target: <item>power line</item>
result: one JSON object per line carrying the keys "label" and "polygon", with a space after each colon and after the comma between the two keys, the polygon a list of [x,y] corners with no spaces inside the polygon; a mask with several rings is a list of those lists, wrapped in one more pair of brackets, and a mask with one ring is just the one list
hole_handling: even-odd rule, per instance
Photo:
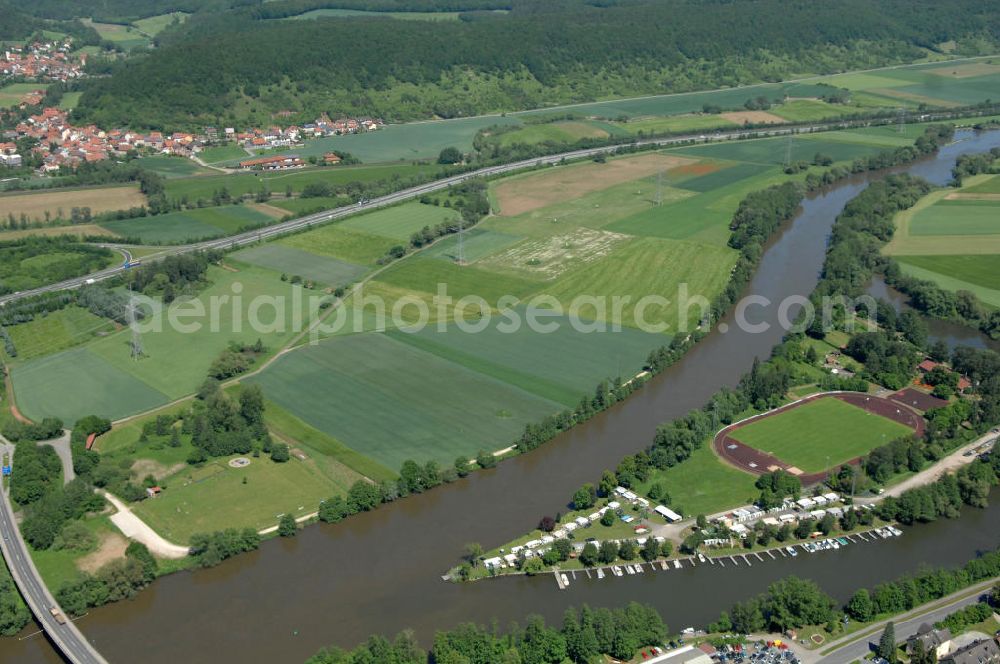
{"label": "power line", "polygon": [[458,256],[457,261],[459,265],[465,265],[464,246],[464,225],[463,223],[464,219],[460,217],[458,221],[459,226],[458,233]]}
{"label": "power line", "polygon": [[662,170],[658,172],[657,181],[657,188],[655,198],[655,205],[659,207],[662,203],[663,195],[663,172]]}
{"label": "power line", "polygon": [[131,358],[137,362],[140,358],[144,356],[141,335],[137,322],[137,308],[135,298],[130,285],[129,288],[129,299],[127,307],[127,314],[128,324],[132,332],[131,345]]}
{"label": "power line", "polygon": [[787,139],[786,146],[786,151],[784,163],[786,167],[791,165],[793,140],[794,133],[790,132]]}

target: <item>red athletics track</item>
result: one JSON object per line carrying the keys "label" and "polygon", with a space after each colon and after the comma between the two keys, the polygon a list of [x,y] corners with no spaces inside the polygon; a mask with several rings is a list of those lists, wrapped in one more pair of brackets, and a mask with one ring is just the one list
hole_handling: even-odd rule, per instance
{"label": "red athletics track", "polygon": [[[733,431],[764,418],[784,412],[818,399],[827,398],[836,398],[870,412],[887,418],[902,424],[913,430],[916,435],[923,435],[925,428],[925,421],[917,412],[903,404],[892,400],[862,393],[852,392],[829,392],[811,396],[773,410],[741,421],[728,426],[717,433],[713,441],[713,449],[727,463],[747,472],[758,475],[778,469],[788,470],[791,466],[777,458],[754,448],[750,447],[731,437]],[[806,474],[796,473],[803,485],[807,486],[821,482],[828,476],[828,470],[818,473]],[[860,457],[848,461],[849,464],[856,464],[860,462]]]}

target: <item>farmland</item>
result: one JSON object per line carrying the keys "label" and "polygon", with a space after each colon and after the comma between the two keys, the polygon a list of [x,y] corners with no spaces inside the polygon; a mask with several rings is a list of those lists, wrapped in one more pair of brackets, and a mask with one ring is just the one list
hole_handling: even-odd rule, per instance
{"label": "farmland", "polygon": [[995,276],[1000,265],[1000,197],[993,192],[1000,180],[997,176],[983,175],[965,179],[962,189],[933,191],[911,208],[898,214],[895,219],[896,232],[883,251],[897,259],[903,272],[914,277],[934,282],[941,288],[954,292],[961,290],[972,292],[982,303],[1000,308],[1000,285]]}
{"label": "farmland", "polygon": [[131,25],[123,25],[111,23],[99,23],[85,18],[84,23],[94,28],[102,38],[112,42],[119,48],[123,50],[129,50],[148,47],[151,43],[150,38],[139,29]]}
{"label": "farmland", "polygon": [[223,146],[207,148],[198,153],[198,157],[204,162],[208,164],[217,164],[222,162],[244,160],[250,157],[247,151],[236,145],[225,145]]}
{"label": "farmland", "polygon": [[69,220],[72,208],[90,208],[92,214],[144,206],[147,201],[136,186],[114,186],[73,189],[64,189],[34,193],[13,193],[0,195],[0,217],[7,218],[11,216],[18,219],[23,215],[30,221],[46,221],[46,213],[50,219],[63,218]]}
{"label": "farmland", "polygon": [[222,207],[197,209],[151,216],[105,222],[101,224],[105,229],[123,237],[134,238],[145,244],[172,244],[183,243],[233,234],[239,231],[266,225],[273,222],[273,217],[248,206],[227,205]]}
{"label": "farmland", "polygon": [[[461,265],[455,236],[449,236],[379,271],[337,314],[348,326],[323,331],[319,343],[294,348],[248,380],[261,384],[273,405],[268,424],[292,440],[309,439],[321,453],[369,477],[396,471],[404,459],[450,463],[455,457],[508,446],[527,423],[574,405],[600,381],[639,373],[650,351],[665,344],[681,322],[692,324],[701,311],[691,306],[684,317],[672,306],[649,306],[643,312],[647,323],[669,326],[666,334],[639,330],[635,323],[637,298],[653,294],[674,300],[680,283],[711,301],[724,286],[737,255],[727,244],[729,219],[745,194],[786,179],[779,166],[784,143],[762,140],[674,150],[554,167],[495,181],[488,192],[501,211],[464,232]],[[14,386],[22,410],[31,417],[58,415],[69,421],[92,411],[116,418],[154,408],[195,390],[212,361],[230,338],[253,342],[257,333],[191,334],[163,331],[143,336],[146,359],[129,361],[127,336],[119,332],[12,366]],[[257,294],[288,295],[292,287],[278,277],[282,273],[329,287],[365,279],[392,245],[405,243],[414,231],[455,217],[453,209],[414,202],[362,214],[234,253],[225,261],[235,272],[211,268],[212,285],[198,299],[228,293],[233,283],[242,282],[244,303]],[[569,313],[542,312],[538,306],[570,307],[581,296],[631,296],[621,311],[624,328],[601,331],[614,312],[589,304]],[[878,140],[862,132],[847,141],[803,139],[808,155],[830,146],[843,160],[879,149]],[[457,316],[453,302],[464,295],[484,298],[487,310],[465,306]],[[269,351],[277,351],[292,335],[279,330],[262,336]],[[558,321],[555,333],[539,333],[525,322],[540,312],[542,321]],[[399,312],[398,320],[379,321],[370,296],[381,296],[385,313]],[[427,304],[430,327],[404,329],[423,318],[415,302]],[[439,310],[433,298],[442,284],[453,301]],[[512,332],[497,325],[512,318],[522,322]],[[484,323],[482,331],[472,335],[462,327]]]}
{"label": "farmland", "polygon": [[83,308],[73,306],[37,317],[30,322],[9,327],[8,332],[17,351],[19,360],[24,361],[57,352],[80,344],[90,339],[106,335],[114,330],[113,324],[106,319],[98,317]]}
{"label": "farmland", "polygon": [[560,409],[560,405],[379,334],[338,337],[282,356],[269,370],[250,380],[261,385],[270,399],[293,414],[388,467],[398,469],[405,459],[430,460],[447,463],[459,455],[475,455],[478,450],[504,447],[519,434],[525,421],[535,421]]}
{"label": "farmland", "polygon": [[192,160],[184,157],[159,155],[142,157],[139,163],[147,170],[157,173],[167,178],[189,177],[196,175],[215,174],[215,171],[201,167]]}
{"label": "farmland", "polygon": [[[276,313],[268,306],[257,313],[264,329],[255,332],[247,322],[252,300],[259,295],[280,296],[291,300],[298,287],[280,281],[276,272],[248,266],[236,272],[211,267],[208,275],[212,284],[197,296],[205,310],[210,312],[209,302],[215,297],[232,294],[234,284],[241,284],[241,307],[227,306],[217,307],[217,332],[213,332],[208,321],[199,318],[200,328],[188,333],[163,321],[162,331],[148,331],[143,336],[144,357],[137,361],[130,358],[128,330],[105,336],[80,347],[12,366],[12,378],[19,407],[29,418],[38,419],[52,415],[71,422],[84,415],[96,412],[115,419],[146,411],[193,392],[204,379],[209,366],[230,341],[253,343],[259,338],[269,350],[275,351],[293,335],[294,314],[291,305]],[[243,325],[235,326],[233,308]],[[305,301],[303,315],[309,315]]]}
{"label": "farmland", "polygon": [[352,182],[369,183],[423,175],[433,176],[441,171],[441,167],[434,165],[397,164],[393,165],[316,168],[301,169],[290,172],[269,174],[255,173],[238,173],[226,175],[213,175],[170,179],[165,186],[167,196],[173,200],[184,200],[193,204],[199,200],[211,200],[216,192],[225,189],[233,196],[256,193],[264,189],[280,193],[290,188],[293,193],[300,193],[307,184],[320,183],[335,186],[347,185]]}
{"label": "farmland", "polygon": [[732,431],[729,436],[749,446],[771,455],[807,473],[821,472],[863,455],[876,447],[912,433],[908,427],[834,398],[824,398],[808,402],[772,416],[763,418]]}

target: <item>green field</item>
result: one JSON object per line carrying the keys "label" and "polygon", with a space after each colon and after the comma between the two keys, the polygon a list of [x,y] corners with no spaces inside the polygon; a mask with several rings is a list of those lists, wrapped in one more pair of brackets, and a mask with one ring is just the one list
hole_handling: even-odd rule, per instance
{"label": "green field", "polygon": [[623,123],[617,123],[621,128],[631,134],[636,135],[641,132],[646,134],[657,133],[697,131],[716,129],[732,129],[738,125],[718,114],[698,114],[640,118]]}
{"label": "green field", "polygon": [[[691,332],[705,314],[697,307],[691,307],[684,321],[679,320],[678,304],[680,289],[686,288],[690,298],[700,297],[709,303],[724,288],[737,257],[736,252],[730,249],[689,242],[680,242],[655,238],[643,238],[633,240],[616,248],[603,259],[568,273],[546,290],[568,308],[574,298],[587,295],[603,297],[629,297],[631,302],[622,308],[622,325],[637,327],[647,320],[649,324],[665,322],[670,333],[675,333],[680,325],[683,331]],[[654,304],[641,310],[636,306],[644,297],[653,295],[668,299],[669,305]],[[597,318],[610,321],[613,312],[608,311]],[[583,309],[582,316],[593,316],[592,309]]]}
{"label": "green field", "polygon": [[527,423],[559,410],[561,406],[377,333],[336,338],[284,355],[265,372],[250,380],[262,386],[269,399],[299,418],[388,467],[397,470],[405,459],[451,463],[459,454],[474,455],[481,449],[493,450],[509,445]]}
{"label": "green field", "polygon": [[123,237],[134,238],[145,244],[177,244],[234,234],[242,230],[268,225],[274,221],[272,217],[249,207],[233,205],[228,205],[215,208],[204,208],[144,217],[106,222],[100,224],[106,229]]}
{"label": "green field", "polygon": [[335,287],[345,285],[356,280],[369,270],[363,266],[312,253],[304,250],[272,243],[248,248],[234,253],[231,257],[235,260],[270,269],[292,276],[297,275],[308,281]]}
{"label": "green field", "polygon": [[814,99],[796,99],[772,107],[768,112],[792,122],[806,122],[824,120],[855,112],[857,109],[848,106],[833,104]]}
{"label": "green field", "polygon": [[935,204],[921,210],[915,214],[910,223],[909,231],[912,236],[962,235],[991,235],[1000,234],[1000,201],[973,201],[961,200],[955,201],[941,200]]}
{"label": "green field", "polygon": [[904,273],[914,277],[934,282],[943,289],[953,292],[962,290],[972,292],[981,302],[1000,309],[1000,254],[971,255],[942,255],[896,256]]}
{"label": "green field", "polygon": [[755,478],[722,462],[712,451],[710,442],[706,441],[683,462],[663,471],[655,471],[636,491],[643,496],[654,483],[662,483],[667,489],[671,498],[670,508],[687,517],[703,514],[709,515],[741,505],[752,503],[760,493],[754,486]]}
{"label": "green field", "polygon": [[327,210],[343,206],[350,203],[350,199],[344,197],[332,196],[330,197],[316,197],[281,199],[273,199],[268,202],[271,206],[285,210],[298,216],[302,216],[318,210]]}
{"label": "green field", "polygon": [[525,144],[529,145],[546,142],[565,143],[572,143],[585,138],[606,138],[610,133],[596,123],[581,121],[559,121],[550,123],[527,125],[520,129],[501,134],[499,139],[500,145]]}
{"label": "green field", "polygon": [[[286,306],[277,321],[271,306],[263,306],[257,314],[260,324],[255,331],[247,313],[256,296],[277,296],[292,301],[296,288],[280,280],[277,273],[254,267],[233,272],[211,267],[208,274],[212,284],[197,297],[207,312],[211,312],[211,299],[223,296],[232,297],[234,284],[240,284],[242,298],[235,314],[244,323],[238,327],[233,324],[233,303],[217,307],[217,332],[213,332],[209,319],[180,318],[183,324],[201,322],[200,328],[188,333],[163,321],[162,331],[146,331],[141,338],[145,356],[138,361],[131,359],[129,341],[132,335],[126,330],[101,338],[84,346],[12,367],[12,377],[18,404],[25,415],[33,419],[56,416],[69,423],[85,415],[96,413],[115,419],[146,411],[194,392],[204,379],[208,368],[230,341],[252,344],[259,338],[272,353],[295,334],[294,306]],[[303,294],[303,317],[309,316],[307,297]]]}
{"label": "green field", "polygon": [[876,447],[912,433],[911,429],[892,420],[873,414],[835,398],[823,398],[798,406],[774,416],[765,417],[733,431],[730,435],[735,439],[749,446],[767,453],[807,473],[821,472],[867,453]]}
{"label": "green field", "polygon": [[[783,165],[789,153],[789,139],[784,137],[749,140],[736,140],[719,143],[687,147],[677,149],[676,153],[709,158],[772,165]],[[843,142],[827,139],[825,132],[823,138],[813,137],[807,140],[800,138],[791,139],[790,160],[811,162],[817,153],[825,154],[835,161],[852,161],[856,158],[870,156],[884,150],[882,146]]]}
{"label": "green field", "polygon": [[416,165],[404,164],[369,166],[308,168],[284,173],[262,173],[258,172],[171,179],[165,185],[167,196],[173,200],[186,200],[193,204],[200,199],[210,201],[214,193],[224,188],[233,196],[252,194],[268,188],[271,192],[283,192],[289,187],[296,193],[300,193],[305,186],[312,183],[324,183],[332,186],[345,185],[352,182],[369,183],[379,181],[388,181],[396,177],[405,178],[421,175],[433,176],[441,171],[441,167],[434,165]]}
{"label": "green field", "polygon": [[395,19],[406,20],[442,21],[458,20],[459,12],[406,12],[402,11],[392,12],[384,12],[333,8],[311,10],[295,16],[280,20],[308,20],[322,18],[382,17],[390,17]]}
{"label": "green field", "polygon": [[436,159],[442,149],[448,147],[455,147],[465,152],[471,151],[473,139],[479,130],[495,125],[521,124],[515,117],[482,116],[480,117],[391,125],[374,132],[328,137],[307,141],[304,147],[296,149],[296,153],[304,157],[321,155],[332,150],[347,152],[366,163],[379,163],[418,159]]}
{"label": "green field", "polygon": [[395,243],[382,237],[345,229],[338,225],[326,225],[315,230],[283,238],[274,243],[282,246],[299,249],[318,255],[325,256],[360,265],[374,266],[376,261]]}
{"label": "green field", "polygon": [[[31,557],[44,581],[49,588],[58,589],[64,584],[79,577],[82,573],[77,564],[77,560],[89,553],[73,550],[56,550],[51,548],[46,550],[31,550]],[[101,537],[114,536],[121,537],[120,533],[107,516],[89,516],[78,521],[98,537],[98,547]]]}
{"label": "green field", "polygon": [[59,108],[67,111],[72,110],[78,105],[82,92],[65,92],[58,104]]}
{"label": "green field", "polygon": [[102,38],[114,43],[119,48],[125,51],[140,48],[148,48],[152,41],[135,26],[96,22],[90,19],[83,19],[85,24],[95,29]]}
{"label": "green field", "polygon": [[977,193],[1000,194],[1000,175],[996,176],[993,176],[974,186],[962,189],[968,193]]}
{"label": "green field", "polygon": [[223,162],[249,159],[251,157],[246,150],[237,145],[231,144],[220,146],[207,148],[198,153],[198,157],[204,162],[208,164],[215,164]]}
{"label": "green field", "polygon": [[188,177],[196,175],[214,174],[216,172],[200,166],[191,159],[175,156],[158,155],[142,157],[139,162],[144,168],[168,178]]}
{"label": "green field", "polygon": [[590,393],[601,380],[621,376],[625,381],[640,371],[650,351],[669,342],[669,337],[626,328],[619,331],[587,331],[586,325],[576,329],[568,317],[541,314],[537,320],[548,325],[553,322],[559,325],[551,332],[535,332],[527,323],[527,311],[523,306],[511,312],[522,324],[512,333],[497,325],[505,319],[495,318],[483,331],[471,334],[450,323],[442,330],[435,326],[429,326],[417,332],[391,331],[386,334],[392,338],[444,359],[566,406],[575,406],[582,395]]}
{"label": "green field", "polygon": [[31,321],[6,328],[18,352],[17,361],[24,361],[61,351],[83,343],[98,336],[103,336],[114,330],[113,324],[106,319],[95,316],[87,310],[76,306],[71,306],[58,311],[41,314]]}
{"label": "green field", "polygon": [[181,12],[171,12],[173,13],[164,14],[141,19],[134,21],[133,24],[141,32],[151,36],[155,36],[173,22],[175,18],[182,22],[187,18],[188,14]]}
{"label": "green field", "polygon": [[433,228],[441,223],[457,220],[460,216],[454,209],[425,204],[413,201],[362,215],[353,215],[338,224],[343,228],[380,236],[400,241],[408,241],[412,234],[427,226]]}
{"label": "green field", "polygon": [[227,465],[228,458],[215,459],[202,468],[187,467],[166,479],[167,488],[157,498],[144,501],[132,509],[134,513],[167,539],[179,543],[187,542],[193,534],[233,528],[251,527],[258,530],[276,525],[281,514],[290,513],[298,517],[314,512],[320,501],[338,493],[344,493],[350,484],[337,484],[323,473],[311,457],[304,461],[294,456],[286,463],[278,464],[263,456],[251,459],[250,465],[243,468],[233,468]]}
{"label": "green field", "polygon": [[49,84],[43,83],[13,83],[0,87],[0,108],[11,108],[18,105],[24,95],[36,90],[45,90]]}

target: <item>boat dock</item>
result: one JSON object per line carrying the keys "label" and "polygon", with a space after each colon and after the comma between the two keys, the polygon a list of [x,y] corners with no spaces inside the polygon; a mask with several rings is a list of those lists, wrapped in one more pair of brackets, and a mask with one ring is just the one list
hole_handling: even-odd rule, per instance
{"label": "boat dock", "polygon": [[653,561],[631,561],[580,570],[553,572],[560,590],[568,589],[572,582],[577,580],[577,573],[597,582],[609,578],[641,575],[647,572],[664,572],[698,566],[699,563],[727,567],[727,561],[737,568],[752,567],[754,558],[761,563],[769,562],[767,556],[774,561],[793,558],[802,553],[814,553],[836,549],[853,544],[869,543],[902,535],[902,531],[893,526],[885,526],[860,532],[781,545],[773,548],[745,553],[729,553],[713,556],[700,553],[687,557]]}

